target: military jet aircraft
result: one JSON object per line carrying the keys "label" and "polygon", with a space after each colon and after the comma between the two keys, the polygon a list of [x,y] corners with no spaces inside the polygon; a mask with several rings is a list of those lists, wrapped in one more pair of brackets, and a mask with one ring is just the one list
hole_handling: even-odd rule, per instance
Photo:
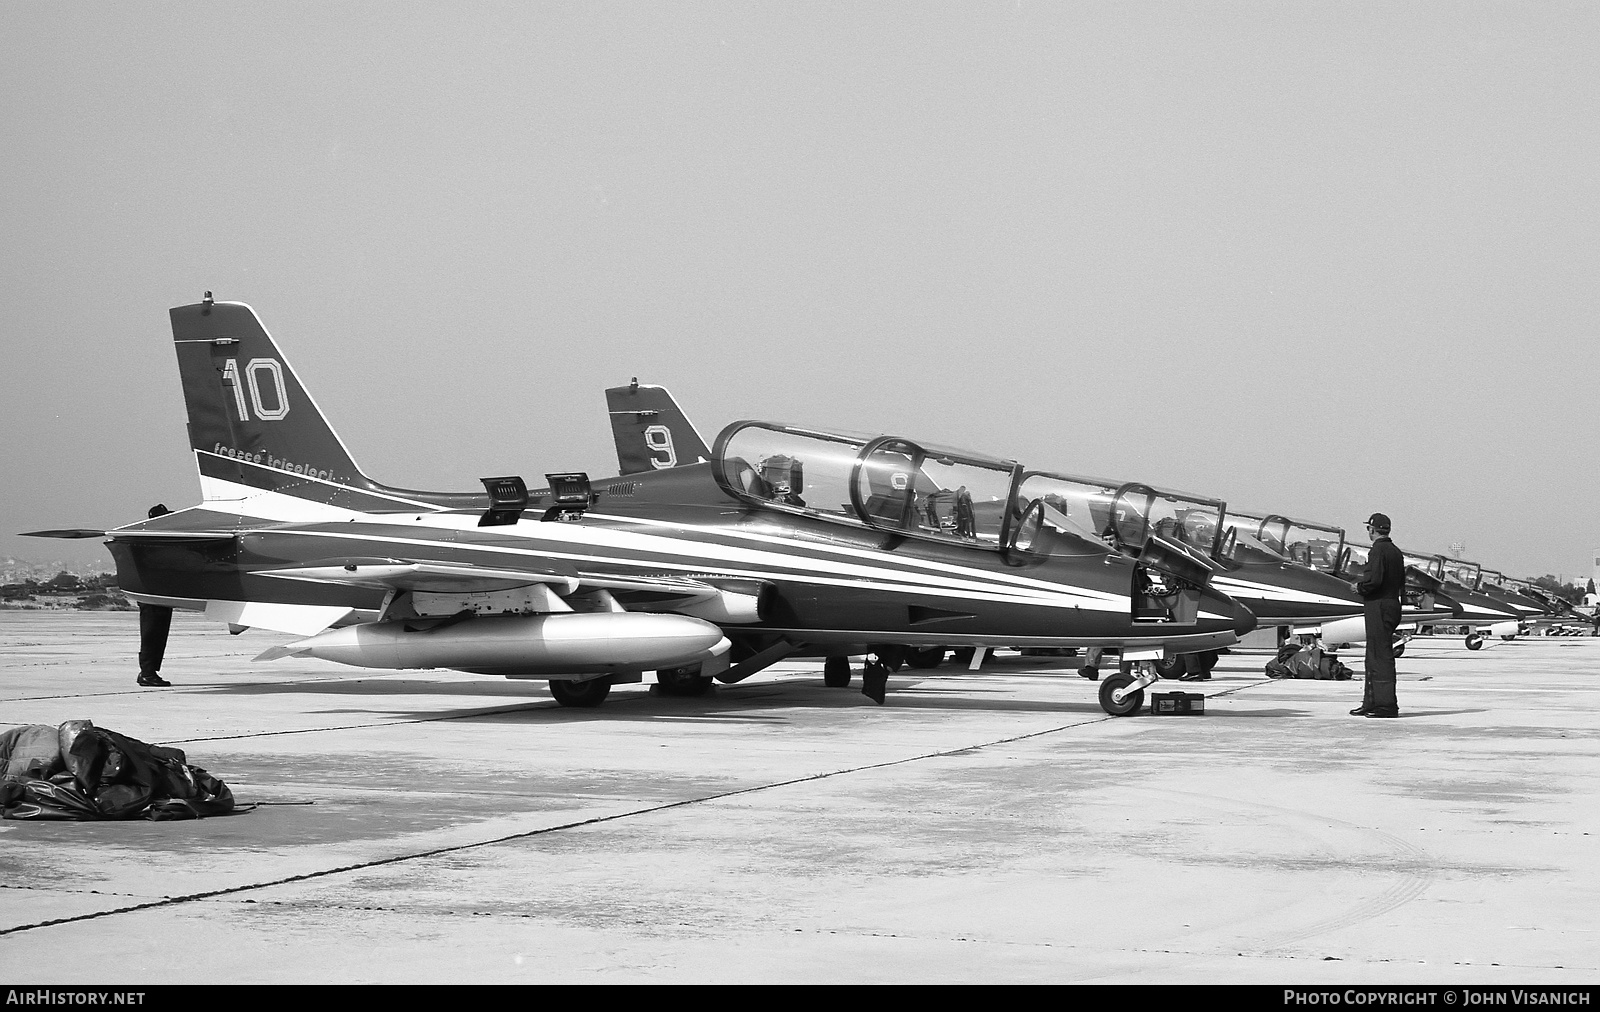
{"label": "military jet aircraft", "polygon": [[1465,643],[1470,650],[1481,649],[1487,635],[1507,640],[1514,638],[1521,630],[1522,611],[1520,607],[1482,589],[1482,568],[1480,564],[1437,555],[1436,561],[1448,594],[1462,605],[1464,615],[1453,622],[1468,627]]}
{"label": "military jet aircraft", "polygon": [[[1260,624],[1313,632],[1324,622],[1362,615],[1362,604],[1348,582],[1286,557],[1283,546],[1292,532],[1334,533],[1342,546],[1342,530],[1271,515],[1235,517],[1223,501],[1145,484],[1042,471],[1024,473],[1019,498],[1028,501],[1043,499],[1084,536],[1097,537],[1130,557],[1138,557],[1154,536],[1184,545],[1212,571],[1211,584],[1251,610]],[[664,387],[639,385],[636,379],[631,385],[606,390],[620,468],[624,476],[666,466],[699,438],[688,418]],[[1217,652],[1210,649],[1186,660],[1174,652],[1155,662],[1163,678],[1208,671],[1217,663]],[[918,489],[918,497],[937,498],[930,489]],[[1091,665],[1081,669],[1087,678],[1098,674]],[[1363,639],[1363,632],[1340,642]]]}
{"label": "military jet aircraft", "polygon": [[200,611],[238,630],[256,625],[298,636],[260,657],[309,656],[375,669],[446,668],[546,681],[563,706],[597,706],[616,682],[638,681],[651,669],[662,686],[684,694],[743,678],[786,656],[860,648],[873,654],[863,689],[879,703],[898,653],[927,644],[1119,645],[1137,668],[1101,685],[1101,705],[1118,716],[1137,712],[1162,652],[1208,650],[1233,642],[1256,624],[1251,612],[1206,585],[1209,572],[1181,546],[1154,537],[1136,560],[1081,534],[1045,502],[1021,497],[1023,470],[1016,462],[896,436],[863,436],[761,421],[738,421],[723,431],[708,461],[593,485],[580,473],[549,474],[550,488],[529,493],[521,477],[485,478],[483,493],[431,492],[382,485],[362,473],[249,305],[211,300],[170,310],[202,503],[106,532],[122,589],[139,602]]}
{"label": "military jet aircraft", "polygon": [[[1408,574],[1408,593],[1420,581],[1433,587],[1432,598],[1442,608],[1448,604],[1452,615],[1420,615],[1410,620],[1426,625],[1433,624],[1459,626],[1467,629],[1466,644],[1470,650],[1481,649],[1485,630],[1491,635],[1515,634],[1518,628],[1517,615],[1488,597],[1467,586],[1457,577],[1463,577],[1475,586],[1478,578],[1477,564],[1466,564],[1470,571],[1441,556],[1402,551]],[[1370,546],[1352,543],[1347,545],[1341,568],[1343,573],[1352,578],[1358,577],[1365,566]],[[1447,571],[1447,566],[1454,568],[1454,575]]]}
{"label": "military jet aircraft", "polygon": [[1502,606],[1510,609],[1518,616],[1521,633],[1529,631],[1533,623],[1549,614],[1547,607],[1541,602],[1528,596],[1501,572],[1483,568],[1479,578],[1478,590]]}

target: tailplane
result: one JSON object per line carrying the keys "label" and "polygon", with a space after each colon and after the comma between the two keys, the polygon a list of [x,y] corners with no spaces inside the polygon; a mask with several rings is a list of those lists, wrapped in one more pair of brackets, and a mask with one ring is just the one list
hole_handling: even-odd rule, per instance
{"label": "tailplane", "polygon": [[606,393],[621,476],[664,469],[710,460],[711,451],[664,386],[639,385],[636,378],[630,385],[606,389]]}

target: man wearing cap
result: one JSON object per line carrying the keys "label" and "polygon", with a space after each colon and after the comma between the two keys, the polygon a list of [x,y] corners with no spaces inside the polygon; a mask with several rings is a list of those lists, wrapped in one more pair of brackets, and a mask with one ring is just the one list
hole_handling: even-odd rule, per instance
{"label": "man wearing cap", "polygon": [[1405,580],[1405,563],[1402,554],[1389,538],[1391,523],[1386,515],[1374,512],[1365,524],[1373,543],[1363,576],[1355,585],[1363,601],[1366,633],[1365,686],[1362,704],[1350,713],[1371,718],[1391,718],[1399,716],[1396,694],[1396,672],[1393,651],[1393,638],[1400,622],[1401,610],[1401,594]]}

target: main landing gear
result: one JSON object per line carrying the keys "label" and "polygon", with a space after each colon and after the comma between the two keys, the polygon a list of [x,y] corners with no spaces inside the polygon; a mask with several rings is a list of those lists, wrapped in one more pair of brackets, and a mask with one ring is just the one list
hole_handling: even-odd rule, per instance
{"label": "main landing gear", "polygon": [[565,707],[592,708],[600,705],[608,696],[611,688],[610,677],[603,677],[581,681],[551,679],[548,684],[551,694],[559,704]]}
{"label": "main landing gear", "polygon": [[1465,645],[1468,650],[1480,650],[1483,646],[1485,637],[1480,633],[1475,630],[1468,634],[1465,640]]}
{"label": "main landing gear", "polygon": [[1154,683],[1160,678],[1155,663],[1148,661],[1138,661],[1124,665],[1122,669],[1102,681],[1099,690],[1099,701],[1104,711],[1113,716],[1129,716],[1137,714],[1143,705],[1145,688]]}
{"label": "main landing gear", "polygon": [[[880,704],[885,701],[888,676],[898,670],[904,661],[916,662],[895,648],[890,647],[877,650],[867,655],[862,666],[862,694]],[[844,688],[850,686],[852,675],[849,659],[845,657],[828,657],[824,663],[824,685],[831,688]]]}
{"label": "main landing gear", "polygon": [[1219,659],[1219,651],[1211,650],[1190,654],[1172,655],[1153,662],[1159,677],[1164,679],[1199,680],[1208,680]]}
{"label": "main landing gear", "polygon": [[705,695],[713,686],[713,677],[701,674],[701,665],[688,666],[658,670],[656,674],[656,688],[661,696],[696,697]]}

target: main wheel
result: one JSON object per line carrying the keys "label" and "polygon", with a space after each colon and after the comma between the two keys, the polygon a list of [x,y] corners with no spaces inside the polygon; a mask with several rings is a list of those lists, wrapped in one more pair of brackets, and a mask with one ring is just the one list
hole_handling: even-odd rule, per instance
{"label": "main wheel", "polygon": [[1158,676],[1163,679],[1177,679],[1186,673],[1186,666],[1182,654],[1163,657],[1153,662]]}
{"label": "main wheel", "polygon": [[943,663],[945,656],[945,650],[942,646],[918,650],[908,651],[908,663],[910,667],[917,669],[931,669],[936,668]]}
{"label": "main wheel", "polygon": [[826,687],[839,688],[848,687],[852,676],[849,657],[827,657],[824,664],[824,683]]}
{"label": "main wheel", "polygon": [[1484,637],[1475,631],[1468,634],[1465,641],[1466,649],[1473,650],[1479,650],[1483,647]]}
{"label": "main wheel", "polygon": [[701,668],[699,665],[657,670],[656,685],[662,695],[681,697],[695,697],[704,695],[712,688],[713,677],[700,674]]}
{"label": "main wheel", "polygon": [[612,686],[608,678],[602,677],[584,681],[560,680],[552,679],[549,683],[551,694],[560,705],[569,707],[589,708],[599,706],[607,697]]}
{"label": "main wheel", "polygon": [[953,663],[957,664],[963,668],[969,667],[972,660],[975,655],[975,648],[969,647],[961,647],[952,651],[950,659]]}
{"label": "main wheel", "polygon": [[1392,657],[1397,659],[1403,656],[1407,645],[1403,643],[1392,647]]}
{"label": "main wheel", "polygon": [[1121,702],[1114,701],[1112,694],[1115,690],[1125,688],[1135,682],[1133,675],[1123,672],[1119,672],[1106,678],[1101,684],[1099,692],[1099,700],[1102,707],[1108,714],[1115,716],[1127,716],[1136,714],[1142,706],[1144,698],[1143,688],[1126,695]]}

